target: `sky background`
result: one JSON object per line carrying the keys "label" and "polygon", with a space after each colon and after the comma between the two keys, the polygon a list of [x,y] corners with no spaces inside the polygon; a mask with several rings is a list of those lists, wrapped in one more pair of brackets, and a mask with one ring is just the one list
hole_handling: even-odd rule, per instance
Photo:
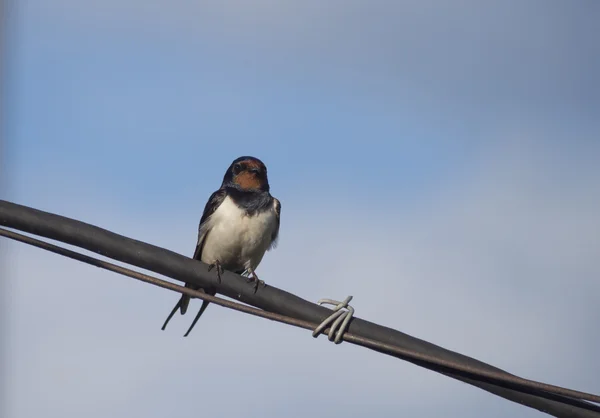
{"label": "sky background", "polygon": [[[232,160],[241,155],[256,155],[268,165],[272,193],[283,202],[279,248],[266,255],[257,272],[265,281],[309,300],[352,296],[357,315],[492,364],[520,376],[600,394],[600,331],[600,42],[600,2],[544,0],[460,1],[210,1],[106,0],[98,3],[72,0],[14,0],[8,6],[4,84],[4,199],[74,218],[191,256],[201,211]],[[334,345],[322,337],[314,341],[309,332],[211,306],[188,338],[181,338],[194,315],[176,316],[164,333],[159,329],[178,295],[21,244],[0,240],[4,254],[2,273],[6,298],[5,413],[6,417],[198,417],[303,417],[316,414],[335,417],[395,416],[448,417],[538,417],[542,414],[424,369],[350,344]]]}

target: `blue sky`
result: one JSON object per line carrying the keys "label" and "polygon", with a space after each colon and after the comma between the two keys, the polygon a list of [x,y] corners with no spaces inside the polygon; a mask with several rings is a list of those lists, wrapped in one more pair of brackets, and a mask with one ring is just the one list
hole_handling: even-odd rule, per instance
{"label": "blue sky", "polygon": [[[226,166],[239,155],[256,155],[268,165],[272,191],[283,203],[281,246],[263,259],[261,279],[312,300],[353,294],[359,315],[529,377],[600,393],[600,371],[591,366],[600,338],[589,332],[598,314],[600,231],[600,86],[599,3],[591,1],[574,2],[505,0],[501,2],[363,1],[304,2],[227,0],[218,2],[108,0],[94,4],[66,0],[14,2],[9,11],[4,128],[9,200],[90,222],[188,255],[192,253],[197,224],[206,199],[219,185]],[[18,244],[8,244],[11,373],[9,418],[52,412],[71,417],[96,408],[98,416],[161,416],[167,410],[186,416],[197,415],[196,391],[232,409],[211,412],[215,416],[278,416],[291,405],[299,417],[310,412],[310,399],[333,416],[359,416],[374,407],[380,417],[412,412],[421,416],[537,416],[541,415],[441,376],[346,345],[331,347],[305,333],[212,307],[189,339],[179,338],[192,318],[176,317],[167,333],[158,328],[177,297]],[[326,380],[314,378],[312,364],[326,364],[351,378],[329,395]],[[252,395],[255,385],[275,397],[267,413]],[[231,386],[240,399],[227,399],[211,382]],[[225,326],[249,337],[242,352]],[[378,286],[364,286],[365,277],[380,281]],[[61,401],[74,393],[79,402]],[[237,360],[220,361],[224,352]],[[94,291],[97,297],[73,297]],[[435,399],[423,392],[438,389]],[[397,279],[383,273],[397,270]]]}

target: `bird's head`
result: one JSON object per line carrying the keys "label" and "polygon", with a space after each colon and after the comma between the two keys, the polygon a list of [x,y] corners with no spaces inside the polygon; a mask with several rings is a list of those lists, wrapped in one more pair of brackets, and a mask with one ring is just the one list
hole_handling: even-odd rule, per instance
{"label": "bird's head", "polygon": [[232,162],[224,176],[223,182],[223,186],[234,188],[241,191],[269,191],[269,185],[267,175],[267,169],[263,162],[257,158],[249,156],[244,156],[236,159]]}

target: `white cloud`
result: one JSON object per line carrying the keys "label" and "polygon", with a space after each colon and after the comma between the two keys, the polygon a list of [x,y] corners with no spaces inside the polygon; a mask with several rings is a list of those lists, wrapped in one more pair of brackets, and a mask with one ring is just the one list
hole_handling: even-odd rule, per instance
{"label": "white cloud", "polygon": [[[600,240],[600,170],[591,157],[596,145],[577,153],[565,146],[548,147],[520,141],[492,150],[462,182],[422,202],[418,211],[397,206],[376,217],[363,209],[337,208],[327,201],[320,214],[286,206],[281,246],[264,258],[261,278],[313,301],[321,297],[342,298],[352,293],[357,315],[488,362],[518,375],[600,393],[599,372],[592,367],[594,354],[600,350],[600,337],[591,333],[600,314],[597,296],[600,292],[598,253]],[[411,365],[349,344],[335,346],[322,337],[315,342],[307,332],[212,306],[189,338],[181,338],[193,315],[176,316],[165,333],[159,330],[177,295],[26,246],[10,244],[9,248],[10,340],[9,418],[43,414],[53,416],[163,416],[170,413],[185,417],[203,413],[213,416],[278,416],[287,408],[294,408],[289,416],[304,416],[313,411],[311,404],[333,416],[358,416],[368,409],[384,417],[410,411],[422,416],[476,416],[481,408],[494,408],[508,416],[539,416],[535,413],[471,387]],[[76,207],[77,197],[47,197],[39,204],[49,210],[70,215],[152,243],[189,254],[193,245],[197,214],[186,213],[177,224],[163,221],[164,213],[133,214],[109,204]]]}

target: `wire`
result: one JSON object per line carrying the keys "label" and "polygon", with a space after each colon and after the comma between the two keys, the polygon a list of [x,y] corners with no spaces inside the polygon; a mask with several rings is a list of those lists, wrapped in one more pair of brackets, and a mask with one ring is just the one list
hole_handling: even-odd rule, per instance
{"label": "wire", "polygon": [[[342,335],[344,341],[386,352],[395,354],[399,356],[438,366],[449,372],[461,374],[475,380],[492,383],[527,393],[534,393],[567,404],[572,404],[568,398],[572,401],[579,399],[600,403],[600,396],[505,374],[480,370],[454,362],[440,359],[434,356],[429,355],[362,337],[347,332]],[[275,313],[269,312],[240,303],[213,296],[120,266],[15,232],[0,228],[0,235],[18,241],[61,255],[148,283],[196,298],[210,301],[211,303],[260,317],[314,331],[320,325],[314,323]],[[589,406],[589,410],[599,411],[594,404],[584,403],[581,407]],[[558,395],[562,398],[551,397],[547,395]],[[325,333],[328,330],[319,329]]]}
{"label": "wire", "polygon": [[[108,258],[165,276],[199,288],[214,287],[217,293],[267,311],[306,321],[311,324],[320,323],[332,314],[331,310],[269,284],[255,293],[245,278],[226,270],[221,275],[222,281],[217,280],[217,275],[208,271],[208,265],[172,251],[118,234],[103,228],[73,219],[0,199],[0,225],[82,248]],[[399,354],[395,351],[370,345],[358,340],[354,343],[384,354],[390,355],[474,386],[500,397],[560,418],[600,418],[600,406],[573,398],[524,387],[513,389],[513,385],[486,378],[480,373],[478,378],[470,378],[471,374]],[[377,341],[396,348],[426,354],[438,360],[460,365],[476,372],[486,372],[509,378],[517,377],[494,366],[393,329],[354,316],[348,325],[350,333],[360,338]]]}

